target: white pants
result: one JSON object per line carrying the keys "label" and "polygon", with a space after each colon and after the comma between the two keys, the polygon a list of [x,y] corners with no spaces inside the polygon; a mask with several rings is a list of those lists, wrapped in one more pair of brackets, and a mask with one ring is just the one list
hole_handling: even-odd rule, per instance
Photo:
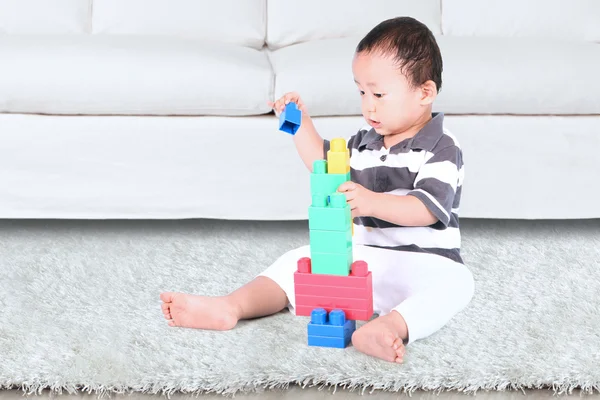
{"label": "white pants", "polygon": [[[360,245],[353,245],[354,260],[362,260],[366,261],[372,274],[373,286],[373,308],[375,313],[381,316],[395,310],[401,314],[407,324],[409,336],[408,343],[427,337],[441,328],[455,315],[465,308],[473,297],[474,289],[474,282],[472,274],[466,266],[444,257],[432,254],[389,250]],[[311,256],[309,246],[304,246],[285,253],[258,276],[266,276],[276,282],[286,293],[289,302],[288,307],[292,312],[295,307],[294,278],[298,259]]]}

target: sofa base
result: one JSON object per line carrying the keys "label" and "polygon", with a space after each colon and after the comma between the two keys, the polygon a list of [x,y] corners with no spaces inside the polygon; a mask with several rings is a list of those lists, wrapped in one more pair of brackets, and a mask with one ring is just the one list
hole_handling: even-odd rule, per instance
{"label": "sofa base", "polygon": [[[309,174],[296,152],[291,136],[279,131],[277,119],[272,115],[256,117],[173,117],[67,116],[0,114],[0,218],[99,219],[171,219],[204,218],[251,220],[305,220],[310,202]],[[446,115],[446,126],[459,140],[464,150],[465,178],[460,214],[464,218],[557,219],[599,218],[600,173],[600,116],[460,116]],[[325,138],[348,137],[365,124],[361,116],[315,118],[316,127]]]}

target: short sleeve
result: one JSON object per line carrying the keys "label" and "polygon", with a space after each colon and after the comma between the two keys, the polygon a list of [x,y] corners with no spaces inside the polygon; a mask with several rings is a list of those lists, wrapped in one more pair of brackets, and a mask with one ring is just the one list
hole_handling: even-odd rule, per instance
{"label": "short sleeve", "polygon": [[419,170],[417,174],[413,185],[414,189],[407,193],[420,199],[439,221],[448,226],[450,220],[457,189],[462,183],[463,165],[462,152],[460,148],[456,146],[449,146],[433,154]]}

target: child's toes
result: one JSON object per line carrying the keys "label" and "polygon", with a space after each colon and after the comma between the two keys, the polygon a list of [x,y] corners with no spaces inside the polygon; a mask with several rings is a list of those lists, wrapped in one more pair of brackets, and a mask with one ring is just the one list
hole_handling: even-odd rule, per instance
{"label": "child's toes", "polygon": [[161,307],[164,315],[166,319],[171,319],[170,307],[168,303],[163,303]]}
{"label": "child's toes", "polygon": [[403,342],[404,341],[400,338],[395,338],[394,343],[393,341],[392,347],[396,350],[400,349],[404,347]]}
{"label": "child's toes", "polygon": [[393,347],[396,353],[396,358],[395,362],[402,363],[405,352],[405,347],[402,341],[402,339],[396,339],[394,342]]}

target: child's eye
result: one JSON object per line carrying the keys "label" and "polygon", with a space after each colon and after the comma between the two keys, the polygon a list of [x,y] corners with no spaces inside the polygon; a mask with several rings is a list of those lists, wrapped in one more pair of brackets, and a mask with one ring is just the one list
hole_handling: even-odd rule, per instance
{"label": "child's eye", "polygon": [[378,98],[381,98],[383,95],[384,94],[376,93],[373,95]]}
{"label": "child's eye", "polygon": [[365,92],[363,91],[359,91],[361,96],[365,94]]}

